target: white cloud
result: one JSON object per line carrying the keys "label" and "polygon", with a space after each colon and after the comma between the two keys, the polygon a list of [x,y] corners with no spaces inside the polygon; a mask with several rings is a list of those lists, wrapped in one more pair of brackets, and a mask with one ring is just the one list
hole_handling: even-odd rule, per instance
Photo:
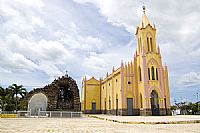
{"label": "white cloud", "polygon": [[[200,44],[198,35],[200,28],[200,23],[197,22],[200,18],[199,14],[200,10],[197,6],[200,4],[198,0],[194,0],[192,3],[184,1],[184,2],[180,0],[178,1],[171,0],[163,2],[157,0],[153,2],[144,2],[147,7],[147,11],[146,12],[151,22],[156,24],[158,30],[157,35],[158,43],[163,46],[162,50],[165,57],[165,53],[173,53],[172,56],[179,55],[183,57],[187,54],[192,52],[196,46],[196,44]],[[120,25],[125,27],[127,31],[128,31],[132,34],[134,34],[139,23],[142,15],[142,2],[129,0],[122,1],[120,0],[95,0],[97,1],[89,0],[73,0],[81,4],[87,3],[91,3],[98,7],[101,14],[107,18],[107,21],[111,22],[115,25]],[[167,44],[170,49],[167,49],[165,44]],[[178,53],[175,53],[176,49]],[[174,58],[170,58],[171,61]],[[181,6],[178,4],[181,3]],[[186,20],[187,17],[187,22]]]}
{"label": "white cloud", "polygon": [[44,27],[44,23],[41,19],[41,18],[36,17],[32,17],[32,25],[43,27]]}
{"label": "white cloud", "polygon": [[87,58],[84,59],[83,67],[84,65],[87,69],[97,71],[101,71],[105,70],[105,67],[106,69],[108,63],[106,63],[106,56],[107,56],[109,55],[101,54],[97,54],[93,52],[91,53],[90,54]]}
{"label": "white cloud", "polygon": [[14,72],[17,71],[32,71],[37,68],[37,65],[36,65],[31,61],[28,59],[23,55],[17,52],[11,52],[7,46],[6,48],[6,44],[2,44],[5,43],[0,41],[1,48],[0,51],[0,58],[1,62],[0,67],[1,67],[6,70],[9,71],[14,70]]}
{"label": "white cloud", "polygon": [[183,75],[183,76],[179,81],[179,83],[185,85],[187,87],[199,86],[200,84],[200,73],[192,72],[190,72]]}
{"label": "white cloud", "polygon": [[[17,35],[15,34],[11,34],[6,37],[6,45],[3,45],[2,54],[2,62],[0,65],[1,66],[8,69],[9,71],[9,68],[13,68],[11,70],[15,71],[15,69],[20,69],[18,70],[25,71],[40,70],[44,72],[52,78],[53,77],[64,74],[57,68],[57,66],[55,65],[64,64],[74,59],[73,58],[72,52],[68,51],[64,46],[64,45],[56,41],[51,41],[41,40],[38,42],[35,41],[30,39],[23,39]],[[9,56],[4,54],[5,51],[11,55]]]}
{"label": "white cloud", "polygon": [[84,4],[85,3],[91,3],[96,5],[97,7],[99,5],[100,1],[98,0],[72,0],[78,3]]}
{"label": "white cloud", "polygon": [[69,34],[62,33],[63,35],[63,36],[60,41],[71,49],[77,50],[90,51],[97,51],[101,49],[102,47],[103,49],[103,43],[99,38],[91,36],[81,36],[77,34],[73,35],[69,35]]}
{"label": "white cloud", "polygon": [[139,1],[127,0],[124,1],[120,0],[73,0],[76,2],[81,3],[79,4],[91,3],[95,5],[95,6],[99,8],[100,13],[106,17],[108,22],[111,22],[113,25],[118,26],[124,26],[127,30],[128,31],[132,33],[135,33],[137,21],[139,22],[138,17],[141,16],[142,12],[138,12],[141,11],[140,7],[136,7],[138,6],[140,2]]}
{"label": "white cloud", "polygon": [[[30,1],[24,2],[21,0],[12,3],[7,1],[3,1],[0,6],[0,16],[2,16],[2,31],[4,33],[0,39],[1,53],[1,61],[0,67],[2,67],[2,72],[16,72],[16,71],[25,73],[35,71],[33,72],[39,71],[44,73],[50,77],[50,79],[63,75],[63,69],[75,69],[72,67],[80,66],[86,56],[88,52],[100,50],[103,46],[103,42],[97,37],[90,35],[82,35],[78,32],[82,29],[78,28],[76,24],[72,21],[68,23],[63,23],[63,19],[58,23],[49,22],[49,18],[54,17],[53,15],[49,17],[49,13],[43,13],[42,8],[44,8],[44,3],[41,1]],[[68,28],[60,27],[58,26],[63,26]],[[28,11],[24,12],[25,8]],[[46,36],[46,39],[43,37]],[[73,61],[77,61],[73,63]]]}
{"label": "white cloud", "polygon": [[39,66],[39,70],[40,70],[44,72],[50,77],[50,81],[51,81],[56,78],[64,74],[64,73],[59,70],[55,65],[48,63],[41,63]]}
{"label": "white cloud", "polygon": [[0,72],[3,73],[7,73],[5,74],[9,73],[13,73],[12,72],[5,69],[1,67],[0,68]]}
{"label": "white cloud", "polygon": [[72,57],[72,53],[66,49],[65,49],[64,45],[56,41],[48,41],[44,40],[36,41],[32,39],[28,38],[27,39],[23,38],[16,34],[11,34],[6,37],[6,47],[13,52],[16,52],[23,53],[26,57],[38,62],[43,61],[55,63],[60,64],[62,64],[63,59],[64,60],[70,60]]}
{"label": "white cloud", "polygon": [[31,7],[31,6],[35,6],[40,8],[44,6],[43,0],[13,0],[23,5]]}
{"label": "white cloud", "polygon": [[97,51],[102,49],[106,44],[103,44],[103,41],[97,37],[96,37],[89,35],[81,35],[78,31],[80,30],[75,23],[71,22],[69,25],[68,29],[65,32],[65,30],[53,32],[55,36],[60,38],[59,41],[65,45],[70,49],[74,50],[87,51]]}

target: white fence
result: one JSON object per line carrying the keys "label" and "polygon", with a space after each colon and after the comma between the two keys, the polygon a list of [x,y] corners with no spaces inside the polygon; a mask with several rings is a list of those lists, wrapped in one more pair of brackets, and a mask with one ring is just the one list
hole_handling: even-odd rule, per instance
{"label": "white fence", "polygon": [[17,112],[15,111],[0,111],[0,114],[17,114]]}
{"label": "white fence", "polygon": [[33,114],[35,115],[31,114],[31,111],[18,111],[18,117],[34,117],[32,118],[37,117],[35,118],[42,117],[57,118],[71,118],[78,117],[82,117],[82,112],[76,112],[60,111],[38,111],[37,115]]}

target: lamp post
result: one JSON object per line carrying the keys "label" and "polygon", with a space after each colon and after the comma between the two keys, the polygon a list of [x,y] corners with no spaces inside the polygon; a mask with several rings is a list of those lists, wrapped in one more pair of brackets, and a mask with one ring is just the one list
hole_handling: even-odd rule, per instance
{"label": "lamp post", "polygon": [[198,92],[193,95],[197,97],[197,111],[199,114],[199,102],[198,104],[199,100],[198,102],[199,94]]}

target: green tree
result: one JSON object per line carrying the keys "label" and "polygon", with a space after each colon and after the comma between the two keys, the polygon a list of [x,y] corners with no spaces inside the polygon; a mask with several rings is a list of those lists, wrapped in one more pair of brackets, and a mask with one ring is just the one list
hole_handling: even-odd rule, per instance
{"label": "green tree", "polygon": [[192,113],[192,114],[196,114],[198,111],[198,104],[193,103],[191,107]]}
{"label": "green tree", "polygon": [[0,87],[0,100],[2,111],[6,110],[5,109],[5,106],[11,103],[12,101],[12,95],[11,91],[7,88],[5,89],[2,87]]}
{"label": "green tree", "polygon": [[24,89],[22,85],[13,84],[10,86],[8,87],[10,88],[12,92],[12,96],[15,100],[16,111],[18,111],[18,101],[20,97],[23,98],[26,96],[27,92],[25,88]]}
{"label": "green tree", "polygon": [[171,110],[176,110],[177,108],[177,106],[173,105],[175,106],[171,106]]}

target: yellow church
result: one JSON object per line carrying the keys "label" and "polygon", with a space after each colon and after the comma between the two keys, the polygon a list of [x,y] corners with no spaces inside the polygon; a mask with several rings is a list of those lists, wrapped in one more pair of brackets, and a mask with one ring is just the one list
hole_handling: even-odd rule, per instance
{"label": "yellow church", "polygon": [[81,110],[85,113],[97,114],[102,113],[102,114],[123,115],[142,115],[146,116],[153,115],[171,115],[170,106],[170,96],[168,78],[168,73],[167,66],[162,64],[160,49],[156,42],[156,30],[155,25],[151,24],[145,12],[145,7],[143,7],[143,14],[141,22],[136,30],[136,37],[138,41],[138,46],[133,58],[130,62],[125,63],[122,61],[120,67],[115,70],[114,66],[111,74],[106,73],[106,78],[98,80],[93,77],[87,80],[86,77],[83,78],[82,83],[82,87]]}

